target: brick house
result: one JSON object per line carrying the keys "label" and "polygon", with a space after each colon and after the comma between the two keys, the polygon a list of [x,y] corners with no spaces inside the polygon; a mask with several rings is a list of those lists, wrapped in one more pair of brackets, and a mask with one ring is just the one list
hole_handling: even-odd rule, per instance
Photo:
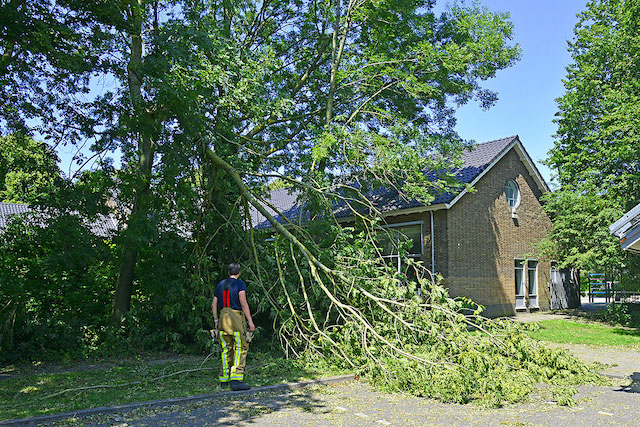
{"label": "brick house", "polygon": [[[403,235],[413,241],[410,256],[423,262],[425,266],[443,276],[443,282],[452,296],[465,296],[484,306],[486,316],[509,315],[521,310],[550,310],[553,298],[566,291],[561,285],[561,276],[556,263],[539,256],[538,242],[550,231],[551,221],[543,209],[540,198],[549,188],[517,135],[476,145],[463,155],[463,165],[455,171],[458,180],[473,185],[475,192],[464,191],[439,195],[430,205],[402,199],[392,190],[377,190],[370,195],[370,200],[383,215],[385,226],[391,231],[387,236]],[[289,218],[299,217],[301,211],[295,192],[284,189],[272,192],[270,202]],[[383,255],[391,263],[397,263],[399,271],[403,268],[398,256],[393,254],[393,246],[383,243]],[[349,213],[338,208],[333,213],[346,224],[350,223]],[[260,227],[266,226],[265,218],[254,211],[252,221]]]}

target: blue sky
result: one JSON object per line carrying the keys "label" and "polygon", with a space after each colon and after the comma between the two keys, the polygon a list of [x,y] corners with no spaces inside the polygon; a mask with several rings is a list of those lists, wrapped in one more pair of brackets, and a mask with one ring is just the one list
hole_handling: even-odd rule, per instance
{"label": "blue sky", "polygon": [[[571,61],[567,48],[567,40],[571,40],[577,19],[576,14],[585,8],[586,0],[483,0],[479,2],[492,11],[510,12],[515,28],[514,41],[522,47],[522,58],[515,66],[498,72],[496,77],[486,82],[484,86],[498,92],[499,99],[495,106],[484,112],[476,102],[471,102],[460,109],[457,114],[457,129],[462,138],[483,142],[517,134],[547,181],[551,184],[551,171],[540,162],[547,157],[547,153],[553,146],[553,135],[557,129],[553,121],[556,110],[555,100],[565,92],[561,81],[565,76],[565,68]],[[72,147],[62,148],[58,152],[61,158],[61,169],[67,173],[78,168],[69,164],[75,151]],[[439,1],[437,9],[441,9],[447,3]]]}
{"label": "blue sky", "polygon": [[514,41],[521,45],[522,59],[513,67],[498,72],[495,78],[484,83],[485,87],[498,92],[499,99],[495,106],[483,112],[477,103],[471,102],[460,109],[457,114],[457,129],[462,138],[483,142],[517,134],[540,170],[546,181],[550,184],[552,172],[540,162],[547,157],[548,152],[553,146],[553,136],[558,127],[553,123],[556,106],[555,99],[563,95],[564,91],[562,80],[566,74],[565,67],[571,63],[571,57],[567,50],[567,41],[572,39],[578,13],[585,9],[586,0],[482,0],[482,4],[492,11],[510,12],[515,29]]}

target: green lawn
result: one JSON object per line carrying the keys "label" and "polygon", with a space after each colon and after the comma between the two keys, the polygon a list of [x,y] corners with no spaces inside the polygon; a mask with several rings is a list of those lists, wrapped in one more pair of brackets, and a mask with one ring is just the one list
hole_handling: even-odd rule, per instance
{"label": "green lawn", "polygon": [[[221,391],[217,380],[219,363],[217,358],[201,359],[183,357],[173,361],[158,363],[152,358],[140,360],[110,361],[100,367],[69,372],[29,373],[32,369],[17,368],[12,371],[2,370],[16,377],[0,379],[0,421],[89,408],[168,398],[184,397]],[[329,376],[341,373],[317,364],[310,365],[298,360],[287,360],[263,354],[250,352],[247,363],[246,382],[253,387]],[[74,389],[95,386],[108,386],[81,390]]]}
{"label": "green lawn", "polygon": [[537,331],[531,331],[530,335],[534,338],[544,341],[559,343],[584,344],[600,346],[627,347],[635,347],[640,348],[640,330],[636,329],[620,327],[614,327],[592,322],[588,322],[568,320],[547,320],[538,322],[540,329]]}

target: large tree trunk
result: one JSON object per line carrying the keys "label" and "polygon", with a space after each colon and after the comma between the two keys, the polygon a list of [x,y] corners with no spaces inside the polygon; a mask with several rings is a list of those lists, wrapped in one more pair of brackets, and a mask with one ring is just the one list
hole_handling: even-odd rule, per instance
{"label": "large tree trunk", "polygon": [[149,194],[152,164],[154,153],[152,136],[153,120],[145,107],[142,91],[142,78],[140,74],[143,53],[142,26],[144,7],[141,0],[133,0],[131,4],[131,11],[132,31],[130,35],[131,41],[131,54],[127,69],[130,95],[137,122],[138,156],[139,154],[137,172],[140,179],[136,182],[133,207],[127,225],[126,233],[127,237],[124,241],[120,267],[115,292],[112,315],[112,323],[117,326],[121,324],[124,317],[129,310],[133,288],[134,274],[142,231],[142,221],[146,217],[147,201]]}

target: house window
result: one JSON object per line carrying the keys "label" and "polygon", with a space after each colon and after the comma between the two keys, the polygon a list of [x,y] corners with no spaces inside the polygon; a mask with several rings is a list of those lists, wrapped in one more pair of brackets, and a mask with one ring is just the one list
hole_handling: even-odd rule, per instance
{"label": "house window", "polygon": [[406,249],[406,257],[411,258],[415,261],[422,261],[423,255],[422,222],[406,223],[387,226],[378,235],[378,241],[383,257],[388,264],[396,268],[398,273],[404,274],[410,279],[416,279],[416,271],[408,266],[404,265],[400,256],[400,248]]}
{"label": "house window", "polygon": [[528,287],[529,295],[537,295],[537,268],[538,262],[529,260],[528,263]]}
{"label": "house window", "polygon": [[515,259],[515,292],[516,296],[525,296],[524,285],[525,287],[524,280],[524,265],[525,261],[521,259]]}
{"label": "house window", "polygon": [[551,261],[550,278],[551,284],[555,285],[559,285],[561,283],[561,279],[559,267],[557,261]]}
{"label": "house window", "polygon": [[520,203],[520,193],[519,188],[517,184],[514,180],[509,180],[505,185],[504,191],[507,203],[513,209],[517,208]]}
{"label": "house window", "polygon": [[538,308],[538,261],[534,260],[516,259],[514,261],[515,275],[515,308],[524,310],[525,309]]}
{"label": "house window", "polygon": [[525,290],[525,260],[521,259],[514,259],[515,277],[515,307],[518,311],[518,309],[526,309]]}
{"label": "house window", "polygon": [[538,306],[538,261],[532,260],[528,260],[527,265],[527,273],[528,295],[529,299],[528,304],[530,308],[537,308]]}

